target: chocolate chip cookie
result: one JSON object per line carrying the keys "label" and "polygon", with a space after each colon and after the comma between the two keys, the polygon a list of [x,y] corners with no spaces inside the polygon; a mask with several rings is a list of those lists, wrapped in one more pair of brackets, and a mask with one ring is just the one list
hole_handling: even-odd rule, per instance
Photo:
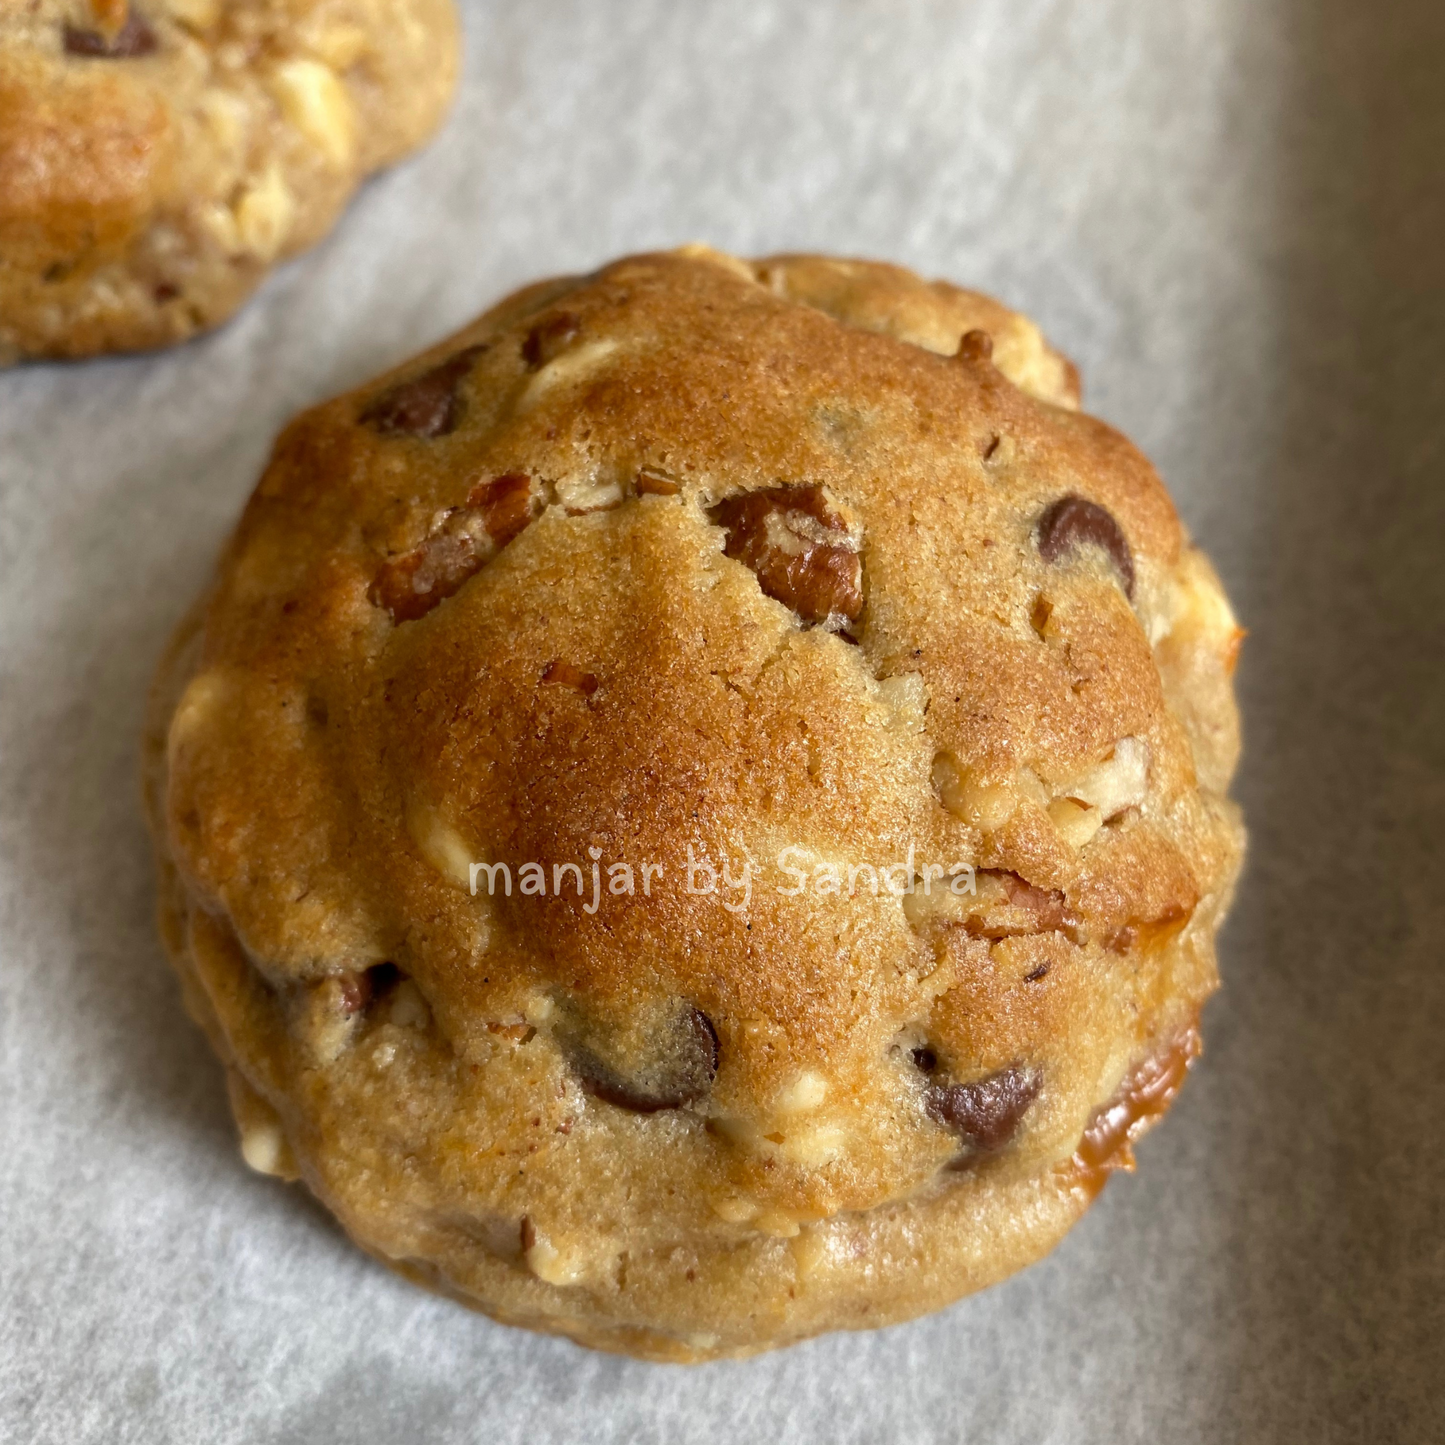
{"label": "chocolate chip cookie", "polygon": [[204,598],[179,632],[157,682],[147,762],[167,939],[188,999],[227,1067],[246,1160],[260,1170],[305,1181],[361,1245],[404,1274],[508,1321],[658,1360],[744,1355],[831,1329],[872,1327],[934,1310],[1037,1259],[1062,1236],[1173,1098],[1199,1048],[1199,1009],[1216,985],[1214,941],[1242,855],[1242,825],[1226,794],[1239,745],[1231,676],[1242,632],[1150,465],[1121,435],[1079,411],[1077,374],[1028,321],[985,297],[880,264],[788,255],[749,263],[693,246],[530,287],[397,371],[302,415],[285,430]]}
{"label": "chocolate chip cookie", "polygon": [[454,86],[459,36],[449,0],[28,0],[0,0],[0,361],[83,356],[166,345],[216,325],[236,309],[275,263],[321,239],[364,177],[416,147],[438,124]]}

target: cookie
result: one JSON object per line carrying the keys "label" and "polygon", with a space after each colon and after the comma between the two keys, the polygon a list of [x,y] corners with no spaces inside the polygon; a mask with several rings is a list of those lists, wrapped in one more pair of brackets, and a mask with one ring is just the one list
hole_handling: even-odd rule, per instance
{"label": "cookie", "polygon": [[1028,321],[985,297],[884,265],[787,256],[747,263],[695,246],[528,288],[430,352],[288,426],[202,601],[179,633],[157,681],[148,758],[165,934],[192,1007],[227,1066],[248,1162],[311,1187],[361,1245],[402,1273],[507,1321],[657,1360],[744,1355],[828,1330],[877,1326],[934,1310],[1039,1258],[1061,1237],[1172,1099],[1199,1047],[1199,1009],[1216,985],[1214,941],[1242,854],[1242,825],[1226,793],[1239,745],[1231,676],[1241,634],[1209,562],[1188,540],[1157,474],[1121,435],[1079,411],[1077,374]]}
{"label": "cookie", "polygon": [[450,0],[19,0],[0,2],[0,362],[162,347],[225,321],[277,262],[320,240],[364,177],[419,145],[437,127],[454,87],[459,36]]}

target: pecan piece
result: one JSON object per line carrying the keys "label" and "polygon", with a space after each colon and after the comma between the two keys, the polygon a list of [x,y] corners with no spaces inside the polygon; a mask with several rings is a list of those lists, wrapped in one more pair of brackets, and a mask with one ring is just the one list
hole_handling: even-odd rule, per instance
{"label": "pecan piece", "polygon": [[395,623],[418,620],[457,590],[503,547],[523,531],[537,513],[530,478],[522,474],[509,474],[473,486],[465,506],[445,512],[426,540],[410,552],[386,562],[378,572],[370,589],[370,600],[389,612]]}
{"label": "pecan piece", "polygon": [[1077,932],[1078,922],[1070,911],[1063,892],[1039,888],[1013,872],[998,870],[981,870],[975,875],[979,890],[977,908],[971,908],[963,926],[970,935],[992,940],[1057,931],[1072,935]]}
{"label": "pecan piece", "polygon": [[958,348],[955,354],[956,359],[966,363],[981,364],[990,362],[993,354],[993,341],[991,336],[986,330],[974,329],[963,334]]}
{"label": "pecan piece", "polygon": [[158,47],[158,39],[153,29],[141,15],[131,11],[119,29],[109,36],[99,31],[66,25],[63,34],[64,49],[68,54],[94,58],[117,59],[142,57],[154,53]]}
{"label": "pecan piece", "polygon": [[676,479],[657,469],[644,467],[638,472],[634,484],[635,492],[640,495],[659,495],[670,496],[678,494],[682,486]]}
{"label": "pecan piece", "polygon": [[860,618],[864,606],[862,563],[855,535],[820,485],[782,485],[727,497],[709,510],[709,519],[726,529],[725,555],[742,562],[756,573],[762,592],[792,608],[805,623],[825,625],[844,632]]}
{"label": "pecan piece", "polygon": [[966,1148],[956,1163],[966,1163],[977,1155],[993,1153],[1005,1146],[1014,1136],[1023,1118],[1039,1093],[1042,1081],[1038,1072],[1014,1064],[974,1082],[931,1085],[925,1097],[925,1108],[931,1118],[954,1133]]}
{"label": "pecan piece", "polygon": [[1075,494],[1069,494],[1053,503],[1039,520],[1037,536],[1038,549],[1045,562],[1056,563],[1077,547],[1091,545],[1102,548],[1109,556],[1121,578],[1126,595],[1132,599],[1135,581],[1135,573],[1131,550],[1116,520],[1106,509]]}
{"label": "pecan piece", "polygon": [[568,1037],[565,1044],[585,1089],[600,1100],[629,1111],[646,1114],[685,1107],[704,1098],[711,1088],[719,1067],[719,1043],[717,1031],[705,1012],[689,1004],[678,1013],[657,1041],[651,1057],[624,1061],[604,1057],[586,1038]]}
{"label": "pecan piece", "polygon": [[405,435],[423,438],[435,438],[452,432],[458,423],[461,411],[457,388],[477,359],[488,348],[483,343],[465,348],[420,376],[392,387],[368,404],[360,414],[360,420],[385,435]]}

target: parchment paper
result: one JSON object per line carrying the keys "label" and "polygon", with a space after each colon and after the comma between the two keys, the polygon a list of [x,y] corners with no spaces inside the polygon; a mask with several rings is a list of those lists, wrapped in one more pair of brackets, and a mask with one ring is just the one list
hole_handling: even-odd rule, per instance
{"label": "parchment paper", "polygon": [[[0,1436],[19,1442],[709,1441],[1420,1441],[1445,1437],[1442,1017],[1445,537],[1445,7],[1437,0],[857,0],[469,0],[465,84],[452,121],[433,149],[368,188],[331,241],[281,272],[220,335],[157,357],[0,373]],[[820,1341],[756,1361],[686,1370],[621,1361],[501,1327],[414,1289],[356,1253],[303,1192],[247,1173],[238,1156],[218,1070],[183,1013],[152,928],[152,881],[135,782],[143,693],[163,638],[203,579],[281,424],[293,411],[408,355],[522,280],[697,237],[740,252],[809,248],[884,256],[992,290],[1035,315],[1084,368],[1087,405],[1131,433],[1161,465],[1188,522],[1212,552],[1252,633],[1241,669],[1248,753],[1239,786],[1254,838],[1250,870],[1223,944],[1224,990],[1205,1015],[1207,1055],[1170,1119],[1053,1257],[1002,1287],[913,1326]]]}

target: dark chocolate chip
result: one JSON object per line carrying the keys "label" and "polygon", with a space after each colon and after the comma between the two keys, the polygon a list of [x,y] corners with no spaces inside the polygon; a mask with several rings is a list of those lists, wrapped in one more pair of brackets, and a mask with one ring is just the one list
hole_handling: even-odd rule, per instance
{"label": "dark chocolate chip", "polygon": [[361,411],[360,420],[383,434],[434,438],[453,432],[460,418],[460,404],[456,389],[480,355],[487,349],[485,345],[476,345],[464,349],[415,379],[395,386],[372,401]]}
{"label": "dark chocolate chip", "polygon": [[633,1112],[645,1114],[688,1106],[704,1098],[710,1090],[719,1066],[719,1042],[717,1032],[708,1016],[697,1007],[687,1006],[678,1017],[657,1064],[634,1072],[624,1072],[581,1043],[569,1041],[569,1053],[587,1091],[602,1101]]}
{"label": "dark chocolate chip", "polygon": [[1116,520],[1106,509],[1078,495],[1070,494],[1053,503],[1044,513],[1038,525],[1038,550],[1045,561],[1056,563],[1079,545],[1093,545],[1102,548],[1110,557],[1122,579],[1126,596],[1133,597],[1135,574],[1131,550]]}
{"label": "dark chocolate chip", "polygon": [[132,11],[118,31],[110,38],[98,31],[76,27],[68,24],[64,27],[64,49],[69,54],[86,57],[112,59],[136,58],[154,53],[158,47],[158,40],[154,31],[142,16]]}
{"label": "dark chocolate chip", "polygon": [[913,1048],[911,1055],[915,1066],[921,1071],[927,1074],[933,1073],[938,1068],[938,1060],[936,1052],[932,1048],[925,1046]]}
{"label": "dark chocolate chip", "polygon": [[808,624],[830,623],[840,630],[857,621],[864,607],[862,558],[842,516],[830,504],[821,485],[798,485],[767,488],[727,497],[709,510],[709,519],[726,529],[725,555],[744,563],[756,573],[762,592],[792,608]]}
{"label": "dark chocolate chip", "polygon": [[970,1156],[995,1152],[1011,1140],[1040,1090],[1041,1080],[1039,1074],[1020,1065],[1014,1065],[971,1083],[934,1085],[928,1090],[925,1106],[930,1117],[953,1132],[966,1147],[965,1161]]}
{"label": "dark chocolate chip", "polygon": [[563,311],[552,315],[536,323],[529,332],[522,345],[522,356],[529,369],[536,370],[553,360],[580,334],[581,327],[579,319],[571,313]]}

